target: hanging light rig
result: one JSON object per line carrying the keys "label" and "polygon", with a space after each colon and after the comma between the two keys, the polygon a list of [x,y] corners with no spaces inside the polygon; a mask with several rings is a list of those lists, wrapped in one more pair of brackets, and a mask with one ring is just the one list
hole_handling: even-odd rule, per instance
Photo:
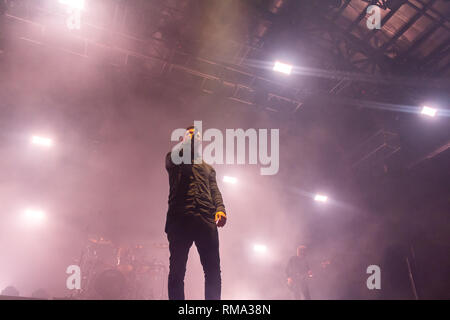
{"label": "hanging light rig", "polygon": [[81,12],[84,8],[84,0],[59,0],[59,4],[60,3],[66,6],[68,16],[66,20],[66,25],[69,30],[80,30],[81,28]]}

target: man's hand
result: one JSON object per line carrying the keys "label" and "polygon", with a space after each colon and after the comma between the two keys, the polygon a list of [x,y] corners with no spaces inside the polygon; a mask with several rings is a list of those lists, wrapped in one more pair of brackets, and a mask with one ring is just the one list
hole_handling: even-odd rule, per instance
{"label": "man's hand", "polygon": [[225,213],[221,211],[217,211],[215,215],[215,221],[218,227],[223,227],[226,223],[227,218]]}
{"label": "man's hand", "polygon": [[290,288],[293,284],[293,279],[289,277],[287,279],[287,284]]}

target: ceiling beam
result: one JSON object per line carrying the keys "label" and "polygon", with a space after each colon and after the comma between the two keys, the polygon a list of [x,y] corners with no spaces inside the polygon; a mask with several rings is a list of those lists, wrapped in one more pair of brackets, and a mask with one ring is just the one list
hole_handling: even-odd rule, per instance
{"label": "ceiling beam", "polygon": [[421,61],[421,65],[425,65],[429,63],[437,57],[438,57],[444,53],[444,55],[449,54],[444,52],[448,52],[450,45],[450,36],[444,41],[430,53],[424,58]]}
{"label": "ceiling beam", "polygon": [[428,9],[430,7],[437,1],[435,0],[431,0],[418,12],[405,24],[398,30],[394,36],[385,43],[382,45],[381,50],[385,51],[387,49],[392,45],[410,28],[419,18],[423,16],[423,15]]}
{"label": "ceiling beam", "polygon": [[403,2],[400,3],[400,4],[393,8],[390,8],[390,9],[389,13],[386,14],[381,21],[381,28],[379,29],[376,28],[372,30],[366,38],[367,42],[368,41],[386,24],[389,19],[395,15],[395,14],[400,8],[403,4]]}
{"label": "ceiling beam", "polygon": [[445,20],[446,19],[440,19],[440,21],[434,22],[431,27],[430,27],[421,35],[415,39],[410,47],[397,58],[402,59],[403,59],[412,54],[416,49],[420,47],[421,44],[425,42],[434,32],[444,24]]}
{"label": "ceiling beam", "polygon": [[351,32],[355,26],[356,27],[364,18],[367,14],[367,8],[372,5],[370,2],[369,4],[365,6],[365,7],[354,21],[346,28],[346,32],[351,33]]}

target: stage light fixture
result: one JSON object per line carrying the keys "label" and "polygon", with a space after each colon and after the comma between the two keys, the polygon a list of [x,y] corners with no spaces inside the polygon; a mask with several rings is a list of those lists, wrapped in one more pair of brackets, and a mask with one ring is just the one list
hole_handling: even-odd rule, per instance
{"label": "stage light fixture", "polygon": [[292,68],[294,66],[287,64],[283,63],[279,61],[276,61],[273,68],[274,71],[282,73],[289,75],[291,74]]}
{"label": "stage light fixture", "polygon": [[436,109],[435,109],[427,106],[423,106],[422,111],[421,109],[421,114],[428,115],[426,116],[434,117],[436,115],[437,111]]}
{"label": "stage light fixture", "polygon": [[253,250],[258,253],[265,253],[267,251],[267,247],[264,245],[260,244],[256,244],[253,246]]}
{"label": "stage light fixture", "polygon": [[223,180],[224,182],[233,184],[237,183],[237,179],[235,177],[225,176],[224,175]]}
{"label": "stage light fixture", "polygon": [[59,3],[69,6],[70,8],[77,9],[81,10],[84,9],[84,0],[59,0]]}
{"label": "stage light fixture", "polygon": [[32,209],[26,209],[24,213],[24,218],[28,224],[35,225],[41,224],[46,218],[46,216],[44,212],[40,210]]}
{"label": "stage light fixture", "polygon": [[38,145],[47,147],[51,147],[53,145],[53,141],[49,138],[37,136],[32,136],[31,141],[31,143]]}
{"label": "stage light fixture", "polygon": [[319,194],[316,194],[314,198],[315,201],[322,202],[327,202],[328,198],[327,196]]}

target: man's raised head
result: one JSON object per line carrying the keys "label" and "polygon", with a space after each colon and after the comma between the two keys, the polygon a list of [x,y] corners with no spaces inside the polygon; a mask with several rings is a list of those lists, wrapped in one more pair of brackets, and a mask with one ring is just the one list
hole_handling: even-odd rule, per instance
{"label": "man's raised head", "polygon": [[186,132],[184,137],[184,141],[191,140],[192,140],[193,135],[196,138],[194,139],[201,142],[202,139],[201,134],[197,128],[194,126],[192,125],[186,128]]}
{"label": "man's raised head", "polygon": [[297,247],[297,256],[304,256],[305,254],[306,248],[308,248],[304,245],[301,245]]}

